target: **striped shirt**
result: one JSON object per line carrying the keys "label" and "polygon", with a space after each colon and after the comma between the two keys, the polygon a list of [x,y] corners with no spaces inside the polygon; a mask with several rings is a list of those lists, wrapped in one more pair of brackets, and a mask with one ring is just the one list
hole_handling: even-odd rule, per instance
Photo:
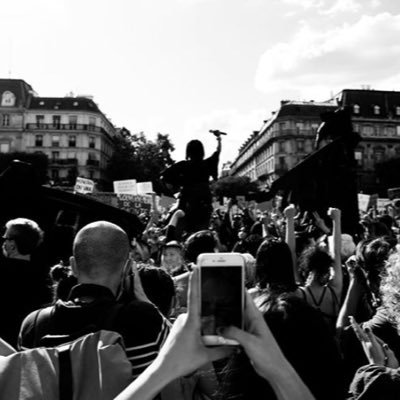
{"label": "striped shirt", "polygon": [[136,300],[123,304],[118,304],[110,290],[103,286],[88,284],[79,284],[72,289],[68,302],[58,301],[42,318],[38,318],[38,310],[27,316],[22,324],[19,337],[19,349],[31,348],[40,346],[40,339],[46,335],[72,335],[82,331],[96,331],[102,329],[114,331],[120,334],[124,341],[126,354],[132,365],[132,373],[135,378],[152,363],[166,339],[170,329],[170,324],[153,304]]}

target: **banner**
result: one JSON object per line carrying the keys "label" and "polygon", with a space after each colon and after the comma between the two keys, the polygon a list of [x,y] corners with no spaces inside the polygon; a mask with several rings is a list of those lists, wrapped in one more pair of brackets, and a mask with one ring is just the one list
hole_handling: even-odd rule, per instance
{"label": "banner", "polygon": [[142,196],[136,195],[122,194],[118,196],[118,207],[130,213],[139,215],[142,213],[150,213],[151,208],[153,200],[152,201],[152,196]]}
{"label": "banner", "polygon": [[78,177],[77,176],[76,181],[74,188],[74,192],[83,194],[88,193],[92,193],[95,185],[94,181],[89,179]]}
{"label": "banner", "polygon": [[114,193],[121,194],[125,194],[136,195],[137,193],[137,184],[136,180],[132,179],[128,180],[124,180],[118,181],[113,181]]}

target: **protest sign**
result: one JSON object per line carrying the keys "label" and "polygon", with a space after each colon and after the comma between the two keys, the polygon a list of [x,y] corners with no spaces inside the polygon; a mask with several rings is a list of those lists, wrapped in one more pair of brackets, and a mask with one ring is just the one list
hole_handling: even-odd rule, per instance
{"label": "protest sign", "polygon": [[85,194],[86,193],[92,193],[94,188],[94,181],[89,179],[78,177],[77,176],[76,181],[74,188],[74,192],[77,193]]}
{"label": "protest sign", "polygon": [[263,212],[268,211],[272,211],[273,209],[273,200],[271,199],[272,200],[262,202],[257,204],[256,208],[261,211]]}
{"label": "protest sign", "polygon": [[360,194],[359,192],[358,197],[358,202],[359,210],[365,212],[367,212],[369,207],[370,199],[371,196],[366,194]]}
{"label": "protest sign", "polygon": [[163,195],[160,197],[159,204],[158,202],[159,207],[169,210],[171,206],[177,202],[177,200],[173,197]]}
{"label": "protest sign", "polygon": [[138,182],[136,185],[138,195],[143,195],[153,193],[153,187],[152,182]]}
{"label": "protest sign", "polygon": [[388,198],[391,200],[395,199],[396,198],[400,198],[400,187],[395,187],[397,188],[391,188],[387,190],[388,194]]}
{"label": "protest sign", "polygon": [[114,192],[118,194],[125,194],[136,195],[137,193],[137,185],[136,180],[132,179],[128,180],[115,181],[113,182]]}
{"label": "protest sign", "polygon": [[391,200],[387,198],[378,198],[377,201],[377,207],[378,211],[384,211],[386,207],[387,206],[391,204]]}

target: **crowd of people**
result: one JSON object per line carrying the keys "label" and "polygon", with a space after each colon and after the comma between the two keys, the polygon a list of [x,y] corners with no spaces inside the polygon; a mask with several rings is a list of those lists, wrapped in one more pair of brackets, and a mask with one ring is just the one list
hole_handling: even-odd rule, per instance
{"label": "crowd of people", "polygon": [[[359,231],[350,234],[341,230],[341,210],[331,207],[324,216],[314,212],[302,212],[293,205],[264,212],[238,204],[233,200],[226,211],[203,212],[199,226],[193,214],[187,225],[187,210],[182,202],[167,215],[152,212],[140,237],[131,238],[118,226],[105,220],[92,222],[76,232],[69,262],[56,265],[48,271],[34,256],[46,235],[36,222],[26,218],[11,219],[5,226],[2,246],[0,303],[2,348],[7,343],[20,351],[45,345],[48,335],[71,337],[99,329],[115,331],[123,338],[126,356],[132,367],[132,382],[118,395],[117,400],[159,398],[164,400],[249,399],[394,399],[400,398],[400,335],[400,265],[398,240],[400,216],[396,201],[389,212],[360,214]],[[236,252],[244,255],[246,293],[244,330],[227,326],[220,335],[241,343],[238,347],[227,346],[205,347],[201,338],[197,256],[214,252]],[[197,194],[193,191],[185,194],[186,201]]]}

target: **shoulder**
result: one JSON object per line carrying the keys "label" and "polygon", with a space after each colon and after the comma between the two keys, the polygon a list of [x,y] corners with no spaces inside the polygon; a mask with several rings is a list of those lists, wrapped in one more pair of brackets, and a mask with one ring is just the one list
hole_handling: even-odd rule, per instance
{"label": "shoulder", "polygon": [[[159,331],[169,330],[169,323],[156,307],[152,303],[134,300],[126,304],[122,309],[117,320],[122,326],[122,328],[130,331],[134,330],[136,336],[142,336],[155,334],[157,336]],[[143,331],[143,335],[139,334]]]}

